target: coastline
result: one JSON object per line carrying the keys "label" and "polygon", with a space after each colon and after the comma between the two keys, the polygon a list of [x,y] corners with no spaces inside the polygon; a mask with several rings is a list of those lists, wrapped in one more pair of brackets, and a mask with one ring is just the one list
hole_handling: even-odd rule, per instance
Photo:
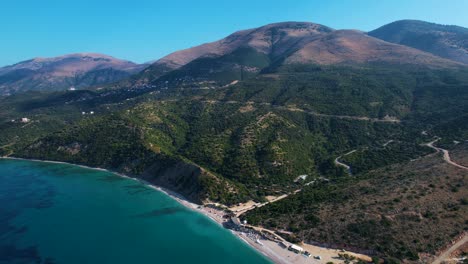
{"label": "coastline", "polygon": [[[155,190],[163,193],[179,203],[186,208],[203,215],[224,229],[223,220],[215,211],[219,210],[203,207],[205,206],[191,202],[180,194],[163,187],[155,185],[145,180],[130,176],[103,168],[86,166],[67,162],[35,159],[30,159],[6,156],[7,157],[0,157],[0,159],[20,160],[27,161],[39,162],[70,165],[88,169],[108,172],[117,175],[117,176],[133,180],[143,184]],[[259,245],[243,236],[243,233],[228,229],[231,233],[258,253],[265,257],[273,263],[288,264],[289,262],[279,258],[271,253],[264,250]]]}
{"label": "coastline", "polygon": [[308,258],[300,254],[294,253],[281,246],[276,242],[245,232],[225,228],[223,224],[230,220],[224,218],[225,212],[221,210],[191,202],[182,195],[176,192],[160,186],[151,183],[145,180],[130,176],[110,170],[102,168],[76,164],[61,161],[41,160],[4,156],[0,158],[1,159],[20,160],[70,165],[93,170],[108,172],[118,176],[136,181],[164,194],[171,198],[186,208],[195,212],[203,215],[223,228],[228,230],[238,239],[242,241],[258,253],[266,258],[273,263],[287,264],[325,263],[330,261],[334,263],[345,263],[338,255],[345,253],[367,261],[372,261],[369,256],[352,252],[306,244],[300,244],[300,246],[309,251],[313,256],[319,256],[323,259],[317,260],[312,257]]}

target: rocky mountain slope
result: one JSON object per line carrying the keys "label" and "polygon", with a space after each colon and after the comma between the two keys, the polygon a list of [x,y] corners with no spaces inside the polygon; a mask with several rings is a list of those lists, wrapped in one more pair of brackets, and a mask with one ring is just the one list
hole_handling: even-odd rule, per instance
{"label": "rocky mountain slope", "polygon": [[161,77],[160,81],[186,80],[199,81],[215,81],[224,85],[233,81],[249,78],[263,72],[286,65],[305,64],[332,65],[379,64],[422,65],[426,67],[457,67],[456,63],[413,48],[383,41],[356,30],[337,30],[318,24],[303,22],[286,22],[271,24],[257,28],[236,32],[221,40],[180,51],[171,54],[155,62],[136,79],[135,83],[145,83],[154,81]]}
{"label": "rocky mountain slope", "polygon": [[30,90],[60,90],[69,89],[70,87],[81,88],[118,81],[142,70],[147,65],[139,65],[135,63],[114,58],[106,55],[89,53],[80,53],[51,58],[36,58],[18,63],[13,65],[0,68],[0,94],[10,94]]}
{"label": "rocky mountain slope", "polygon": [[221,40],[180,51],[171,54],[157,61],[156,64],[165,64],[172,68],[178,68],[194,60],[202,57],[217,56],[225,55],[234,51],[242,47],[250,47],[259,52],[271,55],[273,58],[281,56],[288,50],[294,50],[298,49],[307,43],[334,30],[330,28],[319,24],[303,22],[285,22],[279,23],[271,24],[257,28],[240,31],[236,32]]}
{"label": "rocky mountain slope", "polygon": [[413,20],[401,20],[383,26],[368,33],[369,35],[383,40],[389,42],[403,45],[411,47],[434,54],[434,55],[463,63],[468,64],[468,29],[462,27],[450,25],[443,25],[421,21]]}

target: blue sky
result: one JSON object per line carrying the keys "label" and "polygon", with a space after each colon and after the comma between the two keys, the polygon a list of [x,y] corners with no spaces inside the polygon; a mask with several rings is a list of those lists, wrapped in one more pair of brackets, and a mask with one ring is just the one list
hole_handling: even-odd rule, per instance
{"label": "blue sky", "polygon": [[207,0],[171,0],[167,1],[155,0],[74,0],[0,0],[0,21],[2,37],[0,39],[0,67],[35,57],[48,57],[77,52],[97,52],[141,63],[159,58],[174,51],[219,39],[237,30],[255,27],[274,22],[287,21],[308,21],[322,24],[339,29],[357,29],[368,31],[390,22],[402,19],[416,19],[445,24],[451,24],[468,27],[468,0],[324,0],[320,1],[310,0],[237,0],[233,1]]}

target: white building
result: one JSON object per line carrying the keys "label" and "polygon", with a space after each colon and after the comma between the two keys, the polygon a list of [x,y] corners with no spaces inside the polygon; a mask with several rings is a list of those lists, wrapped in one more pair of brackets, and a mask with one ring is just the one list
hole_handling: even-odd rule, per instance
{"label": "white building", "polygon": [[29,119],[25,117],[24,117],[22,118],[21,119],[22,124],[23,123],[27,123],[30,122],[30,119]]}
{"label": "white building", "polygon": [[294,253],[299,253],[304,251],[304,249],[303,248],[293,244],[291,244],[288,249],[291,251],[296,252]]}

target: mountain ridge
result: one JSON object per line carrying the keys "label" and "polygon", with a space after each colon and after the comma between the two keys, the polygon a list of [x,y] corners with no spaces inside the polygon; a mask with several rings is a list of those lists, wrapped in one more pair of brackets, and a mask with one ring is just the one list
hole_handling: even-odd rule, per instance
{"label": "mountain ridge", "polygon": [[452,25],[443,25],[424,21],[407,19],[409,20],[401,20],[390,23],[380,27],[367,33],[370,35],[389,42],[405,45],[425,51],[441,57],[453,60],[461,63],[468,64],[468,28]]}
{"label": "mountain ridge", "polygon": [[146,65],[118,59],[111,56],[95,53],[75,53],[54,57],[46,58],[38,57],[0,68],[0,94],[6,94],[31,90],[63,90],[71,87],[84,88],[99,84],[103,84],[118,81],[142,70]]}
{"label": "mountain ridge", "polygon": [[[179,78],[185,75],[196,78],[196,72],[204,77],[212,72],[222,72],[217,75],[233,75],[233,71],[238,73],[243,67],[251,72],[258,72],[267,67],[292,64],[316,64],[320,65],[349,64],[384,63],[397,64],[408,64],[439,68],[460,66],[458,62],[439,57],[433,54],[410,47],[384,41],[373,37],[365,32],[357,30],[338,30],[319,24],[308,22],[285,22],[269,24],[259,27],[235,32],[222,39],[172,53],[158,60],[142,72],[142,79],[155,80],[174,71],[183,71],[175,75]],[[249,49],[250,56],[266,61],[262,67],[253,67],[248,63],[243,63],[243,53],[238,51]],[[236,80],[232,78],[224,81],[229,83]],[[200,72],[202,68],[206,68],[206,72]]]}
{"label": "mountain ridge", "polygon": [[[310,22],[297,22],[291,21],[289,22],[281,22],[269,24],[255,28],[240,30],[233,33],[222,39],[193,47],[172,53],[158,60],[156,63],[160,64],[163,63],[173,66],[182,66],[193,60],[210,54],[223,55],[233,51],[238,48],[246,42],[257,41],[256,43],[252,43],[254,47],[260,48],[266,44],[253,37],[252,34],[258,33],[262,33],[273,28],[282,29],[286,29],[286,34],[288,29],[292,29],[293,27],[297,27],[303,30],[318,31],[331,31],[331,28],[318,24]],[[208,48],[211,52],[205,52]],[[292,33],[298,33],[298,30]]]}
{"label": "mountain ridge", "polygon": [[283,66],[296,64],[309,65],[353,65],[376,64],[416,65],[435,68],[460,67],[464,61],[463,56],[455,58],[426,49],[391,39],[387,41],[377,34],[381,29],[393,24],[421,24],[444,29],[448,27],[456,31],[468,31],[462,27],[438,25],[434,23],[412,20],[404,20],[392,23],[367,33],[359,30],[347,29],[336,29],[316,23],[291,21],[268,24],[263,26],[237,31],[221,39],[174,52],[150,64],[139,64],[96,53],[76,53],[50,58],[36,58],[0,68],[0,94],[8,94],[29,90],[63,90],[71,87],[87,88],[99,85],[106,87],[111,84],[114,88],[135,87],[147,85],[159,79],[163,82],[188,78],[194,81],[217,81],[222,86],[237,80],[254,77],[263,72],[275,71]]}

